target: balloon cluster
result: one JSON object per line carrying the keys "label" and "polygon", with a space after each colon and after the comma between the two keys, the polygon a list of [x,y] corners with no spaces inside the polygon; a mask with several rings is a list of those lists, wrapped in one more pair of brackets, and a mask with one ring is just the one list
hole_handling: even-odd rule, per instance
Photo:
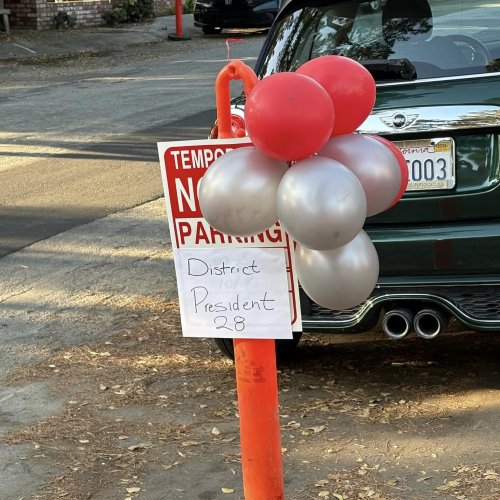
{"label": "balloon cluster", "polygon": [[233,150],[218,158],[208,169],[201,181],[199,195],[201,211],[208,223],[221,232],[237,236],[249,236],[266,230],[278,220],[291,237],[297,242],[295,254],[298,277],[305,292],[320,305],[337,310],[355,306],[369,296],[377,282],[379,267],[378,256],[372,241],[362,229],[366,218],[387,210],[399,200],[407,187],[408,175],[406,161],[396,146],[386,139],[353,133],[369,115],[375,102],[376,92],[373,77],[362,65],[348,58],[337,56],[323,56],[305,63],[295,72],[276,73],[259,81],[248,94],[245,109],[247,132],[255,147],[246,147]]}

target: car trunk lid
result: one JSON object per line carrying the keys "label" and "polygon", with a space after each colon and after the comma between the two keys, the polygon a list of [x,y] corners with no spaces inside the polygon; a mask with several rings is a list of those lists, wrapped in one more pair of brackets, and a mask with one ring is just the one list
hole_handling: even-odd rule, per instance
{"label": "car trunk lid", "polygon": [[[380,225],[393,224],[489,220],[500,217],[500,105],[498,94],[500,75],[482,76],[410,82],[378,85],[375,110],[360,128],[358,132],[382,135],[398,144],[408,158],[408,152],[419,145],[432,144],[433,140],[450,138],[453,149],[450,156],[454,163],[455,175],[454,186],[451,182],[448,189],[425,189],[426,184],[420,184],[421,190],[407,191],[403,199],[391,209],[366,221],[370,225]],[[422,180],[422,168],[412,168],[410,163],[410,180]],[[423,167],[418,161],[416,167]]]}

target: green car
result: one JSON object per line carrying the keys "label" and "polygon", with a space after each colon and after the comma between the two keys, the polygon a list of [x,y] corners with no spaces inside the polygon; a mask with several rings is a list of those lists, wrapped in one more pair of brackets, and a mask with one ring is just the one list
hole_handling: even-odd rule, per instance
{"label": "green car", "polygon": [[[409,186],[401,201],[388,211],[367,219],[365,229],[375,244],[380,258],[380,279],[371,296],[357,307],[340,311],[324,309],[303,295],[301,299],[304,331],[358,332],[369,331],[379,324],[390,338],[399,339],[414,331],[423,338],[433,339],[446,329],[450,319],[454,318],[465,328],[480,331],[500,329],[500,4],[476,1],[460,2],[453,0],[387,0],[374,9],[371,2],[319,0],[291,0],[284,3],[266,40],[256,65],[257,75],[262,78],[276,72],[293,71],[308,60],[325,55],[341,55],[357,60],[371,72],[377,82],[377,100],[372,113],[357,131],[361,133],[377,134],[395,142],[406,158],[409,172]],[[234,101],[233,112],[239,121],[243,118],[244,96]]]}

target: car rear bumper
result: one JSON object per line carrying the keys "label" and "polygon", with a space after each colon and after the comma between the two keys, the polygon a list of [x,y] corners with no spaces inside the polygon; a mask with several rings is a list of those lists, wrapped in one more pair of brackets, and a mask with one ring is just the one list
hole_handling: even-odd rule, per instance
{"label": "car rear bumper", "polygon": [[377,286],[369,298],[354,308],[340,311],[334,311],[321,307],[303,295],[301,302],[303,327],[304,331],[359,332],[368,331],[376,326],[383,312],[395,308],[409,308],[415,311],[426,308],[434,308],[444,311],[449,315],[454,317],[465,327],[480,331],[500,331],[500,275],[490,277],[491,281],[476,282],[476,277],[463,278],[463,283],[427,283],[400,285],[381,284]]}
{"label": "car rear bumper", "polygon": [[337,312],[326,309],[313,302],[301,291],[302,318],[305,331],[322,331],[343,332],[368,331],[376,326],[383,312],[397,308],[407,308],[416,311],[426,308],[435,308],[458,320],[464,327],[476,330],[500,330],[500,269],[497,264],[500,253],[500,221],[470,224],[411,227],[406,226],[367,229],[377,249],[381,270],[378,284],[369,298],[354,308]]}
{"label": "car rear bumper", "polygon": [[267,27],[271,26],[277,11],[255,11],[251,9],[240,9],[229,12],[224,11],[219,8],[208,7],[200,4],[196,4],[194,12],[194,26],[203,28],[204,27],[239,28],[252,28]]}

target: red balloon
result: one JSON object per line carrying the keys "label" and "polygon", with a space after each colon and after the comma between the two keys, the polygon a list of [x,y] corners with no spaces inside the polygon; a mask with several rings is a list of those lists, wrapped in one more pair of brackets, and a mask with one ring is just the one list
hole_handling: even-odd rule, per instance
{"label": "red balloon", "polygon": [[335,113],[332,101],[325,89],[314,80],[304,75],[288,72],[284,72],[271,75],[258,82],[248,95],[245,107],[245,118],[247,131],[249,136],[256,147],[267,155],[281,160],[294,161],[306,158],[318,151],[330,138],[334,123]]}
{"label": "red balloon", "polygon": [[332,99],[336,110],[336,117],[332,136],[352,133],[362,124],[369,115],[373,108],[376,96],[376,88],[374,79],[367,69],[357,62],[347,57],[330,55],[318,57],[307,62],[297,69],[296,73],[306,75],[314,79],[324,87]]}
{"label": "red balloon", "polygon": [[406,160],[404,156],[396,145],[392,142],[382,137],[374,135],[369,136],[377,140],[385,145],[390,149],[397,159],[400,168],[401,174],[401,186],[399,191],[395,199],[392,203],[388,208],[390,208],[396,204],[401,198],[404,194],[407,188],[409,180],[409,176],[408,167]]}

